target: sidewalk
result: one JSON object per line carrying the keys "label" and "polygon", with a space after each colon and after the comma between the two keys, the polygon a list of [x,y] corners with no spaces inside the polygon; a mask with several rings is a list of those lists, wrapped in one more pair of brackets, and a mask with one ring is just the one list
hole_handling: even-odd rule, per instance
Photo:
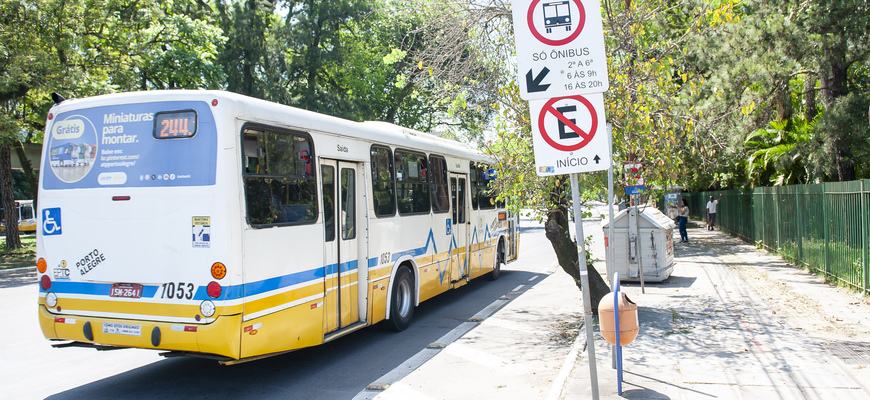
{"label": "sidewalk", "polygon": [[[820,283],[819,279],[721,232],[707,231],[695,224],[689,231],[690,244],[676,244],[676,267],[673,276],[661,284],[647,284],[645,295],[637,283],[623,283],[622,288],[639,307],[640,333],[636,341],[623,348],[624,370],[623,397],[617,396],[616,371],[611,366],[611,348],[595,330],[595,347],[600,399],[870,399],[870,302],[852,293]],[[570,277],[559,269],[526,292],[509,293],[513,300],[466,332],[422,351],[425,361],[385,380],[385,390],[371,390],[358,397],[379,400],[486,399],[592,399],[584,330],[580,331],[573,346],[564,339],[573,336],[582,319],[582,304]],[[603,259],[601,224],[586,222],[584,234],[595,236],[591,249],[595,258]],[[596,263],[603,274],[604,262]]]}
{"label": "sidewalk", "polygon": [[[596,354],[600,399],[870,399],[870,303],[855,294],[821,283],[820,279],[721,232],[696,227],[689,232],[690,244],[677,244],[675,273],[665,283],[646,285],[646,294],[641,294],[640,284],[623,284],[622,288],[639,306],[640,334],[634,342],[623,348],[623,397],[617,396],[616,372],[612,367],[610,347],[596,331]],[[585,351],[578,360],[563,391],[564,399],[591,399],[589,366]]]}

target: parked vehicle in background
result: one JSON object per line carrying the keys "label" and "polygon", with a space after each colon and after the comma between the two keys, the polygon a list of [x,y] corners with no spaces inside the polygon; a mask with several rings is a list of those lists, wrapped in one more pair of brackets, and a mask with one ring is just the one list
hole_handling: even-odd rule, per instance
{"label": "parked vehicle in background", "polygon": [[[36,220],[32,200],[17,200],[15,203],[15,207],[17,211],[18,219],[18,226],[19,232],[26,233],[34,233],[36,230]],[[0,228],[0,232],[5,232],[6,227],[5,214],[1,208],[0,211]]]}

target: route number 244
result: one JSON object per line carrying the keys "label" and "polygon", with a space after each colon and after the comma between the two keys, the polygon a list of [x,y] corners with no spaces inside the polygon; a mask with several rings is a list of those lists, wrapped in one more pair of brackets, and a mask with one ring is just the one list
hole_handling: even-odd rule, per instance
{"label": "route number 244", "polygon": [[165,283],[161,286],[162,290],[161,294],[161,298],[176,299],[193,299],[195,290],[195,286],[193,283],[177,282],[168,282],[170,283]]}

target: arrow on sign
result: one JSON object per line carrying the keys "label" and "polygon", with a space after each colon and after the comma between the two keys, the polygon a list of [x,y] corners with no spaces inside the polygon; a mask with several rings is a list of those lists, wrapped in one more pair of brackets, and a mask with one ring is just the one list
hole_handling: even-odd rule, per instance
{"label": "arrow on sign", "polygon": [[596,155],[593,159],[597,165],[598,164],[599,164],[601,159],[597,154]]}
{"label": "arrow on sign", "polygon": [[527,72],[526,77],[527,89],[529,93],[546,91],[550,86],[550,84],[541,85],[541,83],[550,71],[547,67],[544,67],[542,71],[535,77],[533,78],[532,68]]}

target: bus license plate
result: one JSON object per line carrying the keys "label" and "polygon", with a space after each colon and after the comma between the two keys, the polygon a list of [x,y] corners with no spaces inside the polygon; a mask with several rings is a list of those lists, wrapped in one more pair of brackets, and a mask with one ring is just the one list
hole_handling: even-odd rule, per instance
{"label": "bus license plate", "polygon": [[110,293],[110,297],[135,298],[141,298],[142,292],[142,285],[134,284],[120,284],[116,283],[111,286]]}
{"label": "bus license plate", "polygon": [[130,324],[116,323],[112,323],[104,322],[102,325],[102,333],[107,334],[115,334],[133,336],[141,336],[141,325]]}

